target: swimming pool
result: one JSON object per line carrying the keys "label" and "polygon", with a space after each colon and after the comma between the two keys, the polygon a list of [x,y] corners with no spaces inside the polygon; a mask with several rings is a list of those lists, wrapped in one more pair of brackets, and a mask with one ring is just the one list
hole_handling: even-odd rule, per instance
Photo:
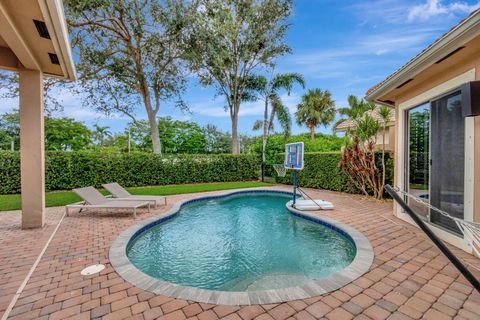
{"label": "swimming pool", "polygon": [[275,191],[242,191],[219,196],[194,199],[180,203],[164,216],[155,218],[133,227],[119,237],[109,253],[114,268],[129,281],[147,290],[176,297],[205,302],[219,301],[225,304],[244,304],[255,303],[255,299],[263,303],[278,301],[293,300],[298,296],[307,297],[342,285],[354,273],[367,271],[374,254],[369,255],[359,266],[359,253],[365,254],[364,242],[354,229],[347,230],[326,219],[319,220],[310,214],[306,215],[284,205],[292,198],[290,193]]}

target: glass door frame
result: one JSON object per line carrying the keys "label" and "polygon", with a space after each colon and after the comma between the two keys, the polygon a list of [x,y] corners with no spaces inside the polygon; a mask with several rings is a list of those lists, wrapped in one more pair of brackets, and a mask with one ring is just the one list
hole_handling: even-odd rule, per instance
{"label": "glass door frame", "polygon": [[[395,140],[395,152],[397,155],[395,158],[395,183],[401,190],[405,190],[405,158],[404,154],[405,144],[405,111],[421,104],[457,90],[466,82],[475,81],[476,77],[476,70],[473,68],[446,80],[433,87],[429,87],[415,95],[397,99],[396,110],[397,120]],[[467,221],[473,221],[474,213],[474,196],[475,188],[474,177],[475,163],[474,159],[475,143],[474,139],[475,133],[475,123],[473,118],[465,118],[465,181],[464,205],[465,203],[464,218]],[[464,239],[453,233],[448,232],[431,225],[431,229],[442,239],[468,252],[471,252],[471,244]],[[399,205],[394,204],[394,214],[399,218],[414,225],[416,223],[405,213],[404,213]],[[429,83],[420,83],[420,87]]]}
{"label": "glass door frame", "polygon": [[[403,181],[404,186],[403,190],[410,193],[410,143],[409,145],[410,137],[410,120],[409,111],[424,106],[428,106],[430,111],[432,106],[432,101],[426,101],[410,108],[403,110],[405,122],[404,120],[404,149],[403,156],[405,160],[404,162]],[[428,119],[429,125],[428,140],[429,138],[428,149],[428,168],[429,172],[428,177],[428,201],[430,204],[431,188],[431,176],[430,172],[431,164],[431,111]],[[426,221],[430,223],[430,210],[428,210],[426,216]],[[410,204],[410,199],[405,195],[404,199],[407,204]]]}
{"label": "glass door frame", "polygon": [[[404,179],[405,191],[411,194],[410,187],[411,183],[410,170],[410,150],[411,148],[410,143],[411,125],[410,121],[411,117],[410,112],[417,108],[423,107],[429,109],[428,126],[428,137],[429,141],[428,146],[428,190],[428,203],[431,204],[432,198],[432,183],[433,179],[432,168],[432,161],[440,161],[436,159],[433,159],[432,151],[432,118],[433,108],[435,108],[435,103],[444,98],[461,94],[460,87],[438,96],[434,97],[425,102],[419,104],[404,110],[404,137],[405,141],[404,156],[405,162]],[[433,221],[432,217],[432,210],[427,210],[425,216],[419,213],[425,221],[443,230],[462,237],[460,230],[454,225],[450,226],[442,225]],[[466,161],[462,163],[464,176],[463,183],[463,195],[465,199],[465,187]],[[405,201],[411,205],[412,200],[405,196]],[[464,141],[463,150],[464,148],[464,156],[467,146],[467,141]],[[464,132],[465,136],[467,127],[465,118],[463,118],[465,127]],[[465,207],[462,213],[465,219]],[[434,214],[438,215],[438,213],[434,212]]]}
{"label": "glass door frame", "polygon": [[[395,161],[395,185],[402,190],[406,190],[405,179],[405,171],[407,162],[405,148],[407,147],[405,139],[406,119],[406,110],[410,109],[458,90],[464,83],[476,80],[476,73],[475,69],[471,69],[438,85],[425,90],[415,96],[399,101],[396,108],[397,121],[396,144],[397,155]],[[465,198],[464,219],[467,221],[473,221],[474,211],[474,170],[475,166],[474,155],[474,118],[465,118],[465,177],[464,194]],[[466,251],[471,251],[470,244],[456,234],[438,228],[434,225],[431,225],[432,229],[439,237],[452,244]],[[415,224],[407,214],[403,212],[400,206],[395,203],[394,208],[395,215],[405,221]]]}

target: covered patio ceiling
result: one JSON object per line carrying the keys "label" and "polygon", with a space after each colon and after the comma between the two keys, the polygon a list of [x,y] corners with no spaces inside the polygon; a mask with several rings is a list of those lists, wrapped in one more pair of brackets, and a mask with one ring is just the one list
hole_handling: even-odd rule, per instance
{"label": "covered patio ceiling", "polygon": [[2,0],[0,4],[0,69],[19,72],[20,130],[21,172],[22,204],[22,228],[29,228],[43,227],[45,221],[44,176],[44,114],[43,77],[56,77],[68,80],[75,80],[76,76],[63,8],[62,0]]}
{"label": "covered patio ceiling", "polygon": [[46,76],[51,76],[75,80],[75,67],[73,62],[63,9],[62,0],[3,0],[0,4],[0,68],[15,71],[26,69],[41,71]]}

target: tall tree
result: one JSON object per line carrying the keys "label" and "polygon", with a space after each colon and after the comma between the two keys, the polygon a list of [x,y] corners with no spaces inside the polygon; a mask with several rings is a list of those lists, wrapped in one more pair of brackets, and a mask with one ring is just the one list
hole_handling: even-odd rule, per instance
{"label": "tall tree", "polygon": [[192,70],[197,73],[203,85],[214,85],[218,95],[222,95],[226,102],[226,109],[230,114],[232,130],[232,153],[239,153],[238,120],[241,102],[252,98],[248,93],[247,87],[251,76],[256,68],[264,66],[272,67],[274,58],[291,52],[290,48],[284,43],[284,38],[289,25],[286,20],[290,16],[292,9],[292,0],[199,0],[193,2],[192,17],[189,30],[185,33],[186,57]]}
{"label": "tall tree", "polygon": [[263,120],[259,120],[255,122],[253,129],[258,130],[263,129],[262,138],[262,178],[263,180],[264,167],[266,159],[266,149],[269,136],[274,127],[273,126],[276,117],[284,132],[285,136],[289,136],[291,129],[291,118],[289,110],[284,105],[280,98],[279,91],[284,90],[290,95],[292,89],[294,84],[299,84],[303,89],[305,86],[305,82],[303,76],[298,73],[287,73],[285,74],[277,74],[268,80],[263,76],[258,76],[252,89],[257,91],[264,104],[264,115]]}
{"label": "tall tree", "polygon": [[45,150],[66,151],[74,150],[75,151],[83,149],[89,145],[91,141],[91,132],[85,125],[71,118],[45,118]]}
{"label": "tall tree", "polygon": [[97,1],[83,0],[65,0],[68,23],[73,35],[73,41],[81,61],[77,65],[83,86],[87,93],[84,103],[106,113],[119,112],[131,118],[134,123],[138,121],[135,112],[139,104],[143,104],[148,117],[150,134],[154,153],[161,153],[161,149],[157,119],[162,100],[172,99],[179,108],[187,108],[180,96],[185,87],[185,80],[180,58],[182,53],[177,44],[184,27],[185,18],[180,10],[181,1],[135,0],[128,1],[120,0],[101,0]]}
{"label": "tall tree", "polygon": [[[91,132],[84,124],[71,118],[57,118],[45,117],[45,150],[79,150],[88,146],[91,141]],[[14,108],[14,111],[0,115],[0,132],[10,140],[15,142],[15,149],[19,150],[20,132],[19,110]]]}
{"label": "tall tree", "polygon": [[211,124],[207,124],[204,128],[205,144],[206,142],[205,151],[207,153],[219,154],[222,153],[231,153],[231,138],[230,134],[220,131],[215,125]]}
{"label": "tall tree", "polygon": [[[386,146],[385,141],[387,126],[390,121],[392,110],[391,108],[384,105],[382,105],[379,109],[379,114],[381,119],[382,133],[383,134],[382,141],[382,185],[381,183],[382,191],[384,189],[386,178],[386,173],[385,152]],[[380,193],[380,197],[383,197],[383,191]]]}
{"label": "tall tree", "polygon": [[204,132],[202,128],[197,123],[188,121],[173,120],[171,117],[161,117],[159,120],[159,130],[162,135],[162,147],[165,153],[184,153],[197,154],[204,153],[206,144]]}
{"label": "tall tree", "polygon": [[109,131],[110,127],[108,126],[101,126],[97,124],[94,124],[94,130],[92,133],[92,135],[93,137],[100,146],[104,146],[105,142],[106,139],[112,136],[112,133]]}
{"label": "tall tree", "polygon": [[311,141],[315,139],[315,128],[321,124],[326,126],[333,121],[336,113],[335,102],[332,98],[331,93],[327,90],[324,91],[320,89],[310,89],[308,93],[302,96],[302,100],[300,104],[298,104],[296,114],[296,120],[299,125],[306,125],[310,130]]}
{"label": "tall tree", "polygon": [[11,112],[0,115],[0,130],[2,138],[2,145],[3,145],[2,149],[11,149],[12,141],[15,150],[18,150],[20,146],[19,141],[20,143],[20,129],[19,110],[15,109]]}

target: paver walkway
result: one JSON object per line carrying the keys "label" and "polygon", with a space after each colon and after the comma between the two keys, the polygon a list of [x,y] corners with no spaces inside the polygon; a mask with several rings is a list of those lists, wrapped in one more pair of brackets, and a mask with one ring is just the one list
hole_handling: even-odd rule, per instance
{"label": "paver walkway", "polygon": [[[122,231],[135,222],[129,214],[100,214],[90,213],[74,214],[65,218],[39,264],[11,312],[9,319],[88,319],[92,318],[115,319],[131,318],[136,319],[193,319],[197,320],[219,319],[316,319],[324,318],[333,320],[350,319],[480,319],[480,296],[419,230],[392,216],[392,202],[377,202],[354,195],[315,190],[309,190],[309,194],[331,201],[336,205],[336,210],[321,213],[346,223],[360,231],[370,240],[375,252],[375,259],[370,271],[350,284],[332,293],[312,298],[279,304],[245,306],[239,307],[207,305],[156,295],[136,288],[122,279],[109,265],[108,252],[111,243]],[[50,235],[63,212],[63,208],[48,208],[46,229],[25,231],[20,229],[20,212],[0,212],[0,315],[6,307]],[[95,263],[106,263],[106,269],[99,274],[87,277],[81,276],[80,271],[85,267]],[[457,254],[470,263],[472,269],[480,267],[480,260],[456,249]],[[181,199],[197,197],[201,194],[169,196],[169,205]],[[168,209],[163,207],[152,214],[139,213],[140,220]],[[274,188],[291,190],[283,185]]]}

